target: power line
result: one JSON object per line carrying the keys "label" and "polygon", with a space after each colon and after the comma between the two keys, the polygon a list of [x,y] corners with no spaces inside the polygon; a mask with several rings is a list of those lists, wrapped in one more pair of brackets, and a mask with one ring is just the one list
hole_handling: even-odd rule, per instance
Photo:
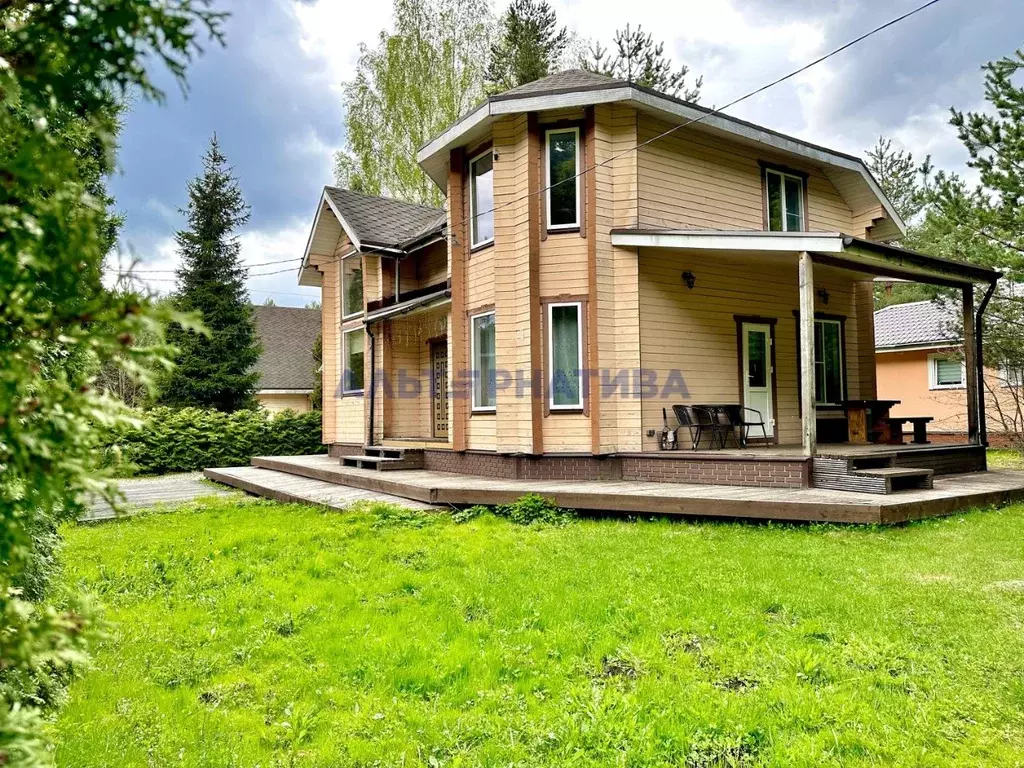
{"label": "power line", "polygon": [[[287,259],[248,264],[242,264],[247,268],[268,266],[299,261],[301,261],[302,257],[296,257]],[[179,270],[176,268],[174,269],[132,269],[129,274],[150,274],[175,273]]]}

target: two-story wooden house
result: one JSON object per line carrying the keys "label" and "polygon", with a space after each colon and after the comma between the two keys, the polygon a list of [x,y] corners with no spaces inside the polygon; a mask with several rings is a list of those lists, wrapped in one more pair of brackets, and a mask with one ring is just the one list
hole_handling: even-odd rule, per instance
{"label": "two-story wooden house", "polygon": [[[824,457],[850,454],[850,445],[885,457],[861,466],[984,469],[982,405],[977,396],[976,345],[968,343],[968,444],[877,453],[885,405],[877,403],[872,285],[876,275],[962,288],[964,324],[973,340],[975,286],[993,286],[997,273],[916,253],[885,244],[899,238],[905,226],[862,161],[636,85],[580,71],[565,71],[489,98],[419,150],[417,161],[447,196],[443,211],[327,187],[318,207],[300,275],[300,284],[323,286],[323,440],[350,466],[409,465],[411,450],[427,468],[504,477],[593,479],[610,478],[797,487],[836,481]],[[675,430],[674,405],[742,405],[760,414],[766,444],[714,451],[680,431],[677,451],[660,451],[664,420]],[[918,449],[914,463],[900,457]]]}

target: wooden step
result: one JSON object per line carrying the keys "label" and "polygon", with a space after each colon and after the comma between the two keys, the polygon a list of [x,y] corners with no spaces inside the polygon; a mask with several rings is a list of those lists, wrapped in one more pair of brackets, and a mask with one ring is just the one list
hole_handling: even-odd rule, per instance
{"label": "wooden step", "polygon": [[423,450],[374,446],[366,446],[362,455],[341,456],[339,462],[341,466],[346,467],[381,471],[421,469],[425,466]]}
{"label": "wooden step", "polygon": [[903,490],[933,488],[933,470],[892,466],[895,456],[880,454],[869,457],[818,457],[813,460],[811,483],[813,487],[826,489],[878,494],[889,494]]}

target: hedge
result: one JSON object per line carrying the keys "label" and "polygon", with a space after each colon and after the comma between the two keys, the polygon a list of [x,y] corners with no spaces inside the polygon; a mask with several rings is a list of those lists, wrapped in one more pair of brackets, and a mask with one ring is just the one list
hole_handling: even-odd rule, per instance
{"label": "hedge", "polygon": [[247,465],[255,455],[300,455],[324,453],[327,447],[321,442],[321,413],[317,411],[300,414],[290,411],[271,415],[262,410],[242,410],[231,413],[195,408],[176,409],[161,407],[138,412],[142,425],[113,435],[105,449],[108,465],[116,465],[123,474],[159,474],[216,467]]}

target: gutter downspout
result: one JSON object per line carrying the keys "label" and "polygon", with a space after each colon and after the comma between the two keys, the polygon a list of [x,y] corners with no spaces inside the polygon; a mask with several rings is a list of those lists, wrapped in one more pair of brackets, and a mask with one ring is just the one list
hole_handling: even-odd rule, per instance
{"label": "gutter downspout", "polygon": [[978,383],[978,402],[977,406],[979,422],[978,426],[980,443],[984,447],[988,448],[987,433],[987,422],[985,412],[984,373],[983,352],[983,330],[982,317],[988,303],[996,288],[996,282],[992,281],[989,286],[981,302],[976,311],[975,324],[975,352]]}
{"label": "gutter downspout", "polygon": [[375,401],[376,379],[375,353],[376,347],[376,338],[372,329],[372,325],[368,324],[364,327],[370,340],[370,365],[371,369],[370,380],[368,430],[369,433],[367,443],[368,447],[374,445],[375,431]]}

